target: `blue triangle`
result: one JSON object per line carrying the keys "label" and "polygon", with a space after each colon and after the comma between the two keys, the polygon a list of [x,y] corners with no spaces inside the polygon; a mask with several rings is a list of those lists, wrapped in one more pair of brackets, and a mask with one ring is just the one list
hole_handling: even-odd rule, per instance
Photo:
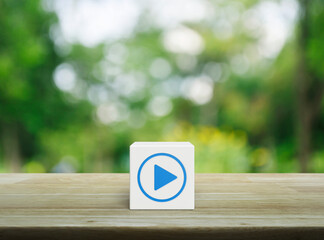
{"label": "blue triangle", "polygon": [[157,190],[169,183],[175,180],[178,177],[173,174],[157,165],[154,165],[154,190]]}

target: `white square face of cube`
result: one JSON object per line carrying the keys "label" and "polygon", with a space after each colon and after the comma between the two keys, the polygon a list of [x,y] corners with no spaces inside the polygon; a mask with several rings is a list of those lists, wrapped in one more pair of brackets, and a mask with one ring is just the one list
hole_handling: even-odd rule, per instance
{"label": "white square face of cube", "polygon": [[135,142],[130,147],[130,209],[194,209],[194,146],[188,142]]}

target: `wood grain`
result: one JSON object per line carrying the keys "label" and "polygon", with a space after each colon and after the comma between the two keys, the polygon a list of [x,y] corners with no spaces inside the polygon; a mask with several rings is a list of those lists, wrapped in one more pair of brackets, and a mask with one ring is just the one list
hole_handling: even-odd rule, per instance
{"label": "wood grain", "polygon": [[0,239],[108,239],[112,238],[131,239],[205,239],[213,238],[228,239],[324,239],[324,174],[196,174],[195,210],[142,210],[129,211],[129,174],[0,174]]}

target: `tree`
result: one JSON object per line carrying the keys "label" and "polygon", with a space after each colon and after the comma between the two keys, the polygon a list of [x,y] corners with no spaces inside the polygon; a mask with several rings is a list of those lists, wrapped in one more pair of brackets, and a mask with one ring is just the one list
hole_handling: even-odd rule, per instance
{"label": "tree", "polygon": [[318,69],[323,69],[323,50],[319,43],[324,41],[323,35],[323,31],[321,31],[322,25],[318,26],[319,23],[323,23],[323,14],[318,14],[323,11],[323,3],[320,1],[314,1],[300,0],[300,27],[298,36],[299,58],[296,81],[297,95],[297,128],[298,150],[301,171],[305,172],[309,171],[308,165],[311,157],[314,126],[316,122],[319,118],[320,108],[322,102],[324,91],[324,80],[323,71]]}
{"label": "tree", "polygon": [[6,168],[12,172],[20,172],[23,162],[36,155],[42,150],[39,144],[39,135],[45,129],[56,129],[64,127],[67,124],[73,124],[73,119],[82,119],[81,109],[75,110],[77,107],[67,103],[64,98],[64,94],[57,89],[52,80],[52,75],[55,68],[62,59],[55,52],[53,43],[49,37],[49,29],[52,23],[56,21],[55,15],[46,13],[41,6],[40,1],[30,1],[24,2],[4,0],[0,2],[0,27],[1,31],[0,40],[0,123],[1,149],[3,157],[5,161]]}

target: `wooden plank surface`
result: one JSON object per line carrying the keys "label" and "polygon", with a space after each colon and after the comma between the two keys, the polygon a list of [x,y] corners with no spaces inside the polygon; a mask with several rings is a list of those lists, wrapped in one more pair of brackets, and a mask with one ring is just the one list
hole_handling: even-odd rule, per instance
{"label": "wooden plank surface", "polygon": [[17,239],[22,237],[26,239],[107,239],[111,238],[140,239],[207,239],[211,237],[222,239],[324,239],[324,174],[196,174],[195,210],[129,210],[129,174],[0,174],[0,239]]}

